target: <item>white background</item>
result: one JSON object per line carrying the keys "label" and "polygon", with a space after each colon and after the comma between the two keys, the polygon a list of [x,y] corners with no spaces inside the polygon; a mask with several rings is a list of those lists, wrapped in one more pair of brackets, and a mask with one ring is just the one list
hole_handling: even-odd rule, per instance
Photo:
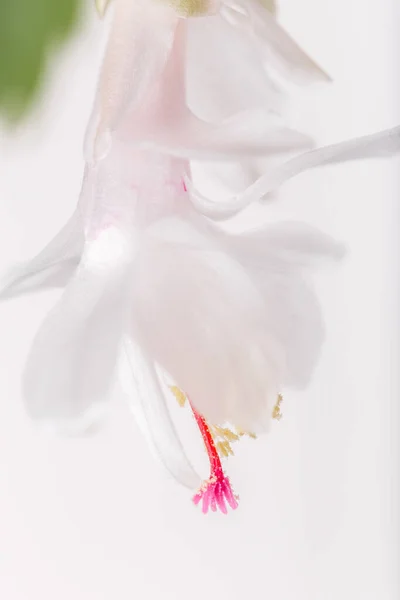
{"label": "white background", "polygon": [[[283,406],[284,418],[266,439],[241,444],[227,469],[241,497],[240,509],[226,517],[218,514],[205,517],[191,503],[190,494],[168,478],[153,459],[123,403],[116,401],[113,416],[105,429],[96,436],[74,440],[48,438],[33,427],[23,412],[19,386],[24,359],[38,325],[59,294],[53,291],[0,305],[0,599],[29,600],[232,599],[255,597],[276,600],[393,600],[399,597],[398,513],[396,439],[399,432],[398,405],[398,249],[398,159],[385,163],[376,161],[326,169],[305,175],[286,186],[277,205],[263,208],[273,216],[294,216],[314,223],[346,242],[350,251],[344,264],[318,278],[329,337],[311,387],[302,394],[287,394]],[[92,99],[103,34],[93,14],[82,25],[75,39],[51,67],[42,102],[17,134],[0,133],[0,270],[38,251],[72,212],[78,196],[82,168],[81,143]],[[363,0],[281,0],[281,18],[286,27],[334,78],[335,83],[299,105],[302,119],[327,143],[400,123],[398,82],[400,10],[397,0],[370,2]]]}

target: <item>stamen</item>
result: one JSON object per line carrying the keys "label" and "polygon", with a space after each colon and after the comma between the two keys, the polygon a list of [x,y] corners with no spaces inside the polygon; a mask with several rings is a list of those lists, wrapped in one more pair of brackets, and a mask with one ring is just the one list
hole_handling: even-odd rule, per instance
{"label": "stamen", "polygon": [[231,426],[231,425],[222,427],[215,425],[210,425],[210,430],[220,455],[224,457],[233,456],[234,454],[232,447],[232,443],[239,441],[241,437],[246,436],[256,440],[256,435],[253,433],[245,431],[237,427]]}
{"label": "stamen", "polygon": [[[229,479],[224,473],[220,456],[227,458],[234,454],[231,445],[245,435],[256,440],[255,434],[236,427],[230,426],[209,425],[205,419],[194,407],[184,392],[177,386],[171,384],[170,389],[178,403],[182,407],[189,403],[204,441],[210,464],[210,478],[204,481],[198,492],[193,496],[193,501],[196,505],[202,502],[202,511],[205,515],[210,509],[214,512],[218,509],[225,514],[227,513],[226,502],[233,509],[238,508],[238,497],[234,495]],[[280,393],[272,410],[272,418],[278,420],[282,419],[281,406],[284,397]]]}
{"label": "stamen", "polygon": [[187,399],[186,396],[182,390],[178,387],[174,385],[169,387],[172,393],[177,401],[180,407],[184,407]]}
{"label": "stamen", "polygon": [[170,5],[175,9],[180,16],[184,17],[188,17],[201,16],[214,13],[219,4],[214,0],[167,0]]}
{"label": "stamen", "polygon": [[272,418],[279,421],[282,417],[283,416],[281,412],[281,404],[283,400],[283,396],[279,393],[276,403],[273,408],[272,414]]}

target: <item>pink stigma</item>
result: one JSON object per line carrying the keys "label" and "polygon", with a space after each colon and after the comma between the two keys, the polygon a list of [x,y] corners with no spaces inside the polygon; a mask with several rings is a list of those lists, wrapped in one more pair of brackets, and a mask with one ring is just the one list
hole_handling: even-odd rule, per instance
{"label": "pink stigma", "polygon": [[238,499],[234,494],[229,479],[224,473],[221,461],[212,436],[206,421],[203,416],[198,413],[195,408],[191,405],[192,410],[205,444],[210,463],[210,476],[208,480],[204,481],[201,487],[193,498],[193,502],[197,505],[202,501],[202,511],[205,515],[210,510],[216,512],[218,507],[222,513],[227,514],[227,510],[226,501],[233,510],[238,507]]}

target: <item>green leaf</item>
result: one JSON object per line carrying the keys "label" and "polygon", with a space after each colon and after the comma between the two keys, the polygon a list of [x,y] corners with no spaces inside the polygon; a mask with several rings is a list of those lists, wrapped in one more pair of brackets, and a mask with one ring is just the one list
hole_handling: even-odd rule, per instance
{"label": "green leaf", "polygon": [[40,77],[45,66],[48,53],[71,32],[74,23],[78,14],[78,6],[81,0],[0,0],[0,114],[4,113],[9,120],[16,120],[24,114],[38,87]]}

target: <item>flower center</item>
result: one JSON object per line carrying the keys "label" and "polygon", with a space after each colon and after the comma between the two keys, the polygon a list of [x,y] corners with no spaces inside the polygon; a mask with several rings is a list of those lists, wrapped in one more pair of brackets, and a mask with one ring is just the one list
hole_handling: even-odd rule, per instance
{"label": "flower center", "polygon": [[219,0],[162,0],[165,1],[182,17],[191,17],[202,16],[217,13],[219,6]]}
{"label": "flower center", "polygon": [[[182,17],[190,17],[203,16],[211,14],[215,14],[218,10],[220,5],[220,0],[158,0],[168,4]],[[97,11],[101,17],[103,17],[112,1],[110,0],[95,0],[95,4]],[[133,3],[136,0],[132,0]]]}

